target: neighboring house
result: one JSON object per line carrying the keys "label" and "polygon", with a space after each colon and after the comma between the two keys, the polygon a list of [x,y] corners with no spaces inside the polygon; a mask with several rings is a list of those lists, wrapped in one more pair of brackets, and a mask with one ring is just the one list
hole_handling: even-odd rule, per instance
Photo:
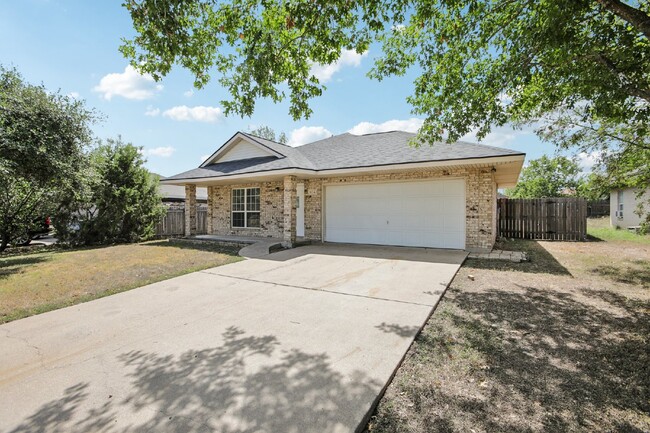
{"label": "neighboring house", "polygon": [[[183,186],[175,185],[159,184],[159,191],[162,197],[162,202],[166,204],[175,203],[185,203],[185,189]],[[198,203],[207,203],[207,188],[197,188],[196,194],[196,198]],[[164,178],[159,179],[163,180]]]}
{"label": "neighboring house", "polygon": [[517,151],[463,142],[410,146],[415,134],[395,131],[357,136],[347,133],[296,147],[291,147],[238,131],[198,168],[161,180],[165,185],[184,185],[186,189],[186,235],[196,234],[196,187],[208,187],[207,231],[211,234],[281,238],[286,246],[291,246],[300,238],[317,241],[444,248],[484,251],[492,249],[496,235],[496,188],[514,187],[526,154]]}
{"label": "neighboring house", "polygon": [[627,228],[630,227],[639,227],[641,224],[641,218],[636,213],[637,208],[640,200],[646,202],[650,199],[650,186],[639,200],[637,197],[637,189],[633,188],[627,188],[613,189],[610,193],[610,222],[613,227]]}

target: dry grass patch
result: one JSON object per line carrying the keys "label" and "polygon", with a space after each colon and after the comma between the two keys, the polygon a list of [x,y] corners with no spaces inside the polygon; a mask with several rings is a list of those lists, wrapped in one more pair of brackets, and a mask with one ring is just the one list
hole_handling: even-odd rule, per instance
{"label": "dry grass patch", "polygon": [[162,240],[145,243],[73,250],[62,250],[52,249],[20,255],[0,256],[0,324],[5,322],[108,295],[187,273],[241,260],[237,255],[238,247],[221,246],[217,244]]}
{"label": "dry grass patch", "polygon": [[413,345],[368,426],[369,432],[539,432],[556,431],[575,432],[650,431],[650,274],[650,245],[636,242],[590,242],[582,243],[511,241],[499,246],[505,249],[526,250],[532,259],[530,263],[515,264],[507,262],[467,260],[435,312]]}

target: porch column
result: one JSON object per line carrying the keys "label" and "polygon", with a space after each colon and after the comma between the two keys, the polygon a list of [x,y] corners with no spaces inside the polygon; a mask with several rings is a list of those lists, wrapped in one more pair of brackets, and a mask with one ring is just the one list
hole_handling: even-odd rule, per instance
{"label": "porch column", "polygon": [[196,185],[185,185],[185,236],[190,236],[195,235],[197,230],[196,201]]}
{"label": "porch column", "polygon": [[213,202],[214,186],[207,186],[207,215],[206,228],[207,234],[213,234]]}
{"label": "porch column", "polygon": [[296,239],[296,182],[297,178],[294,176],[284,176],[284,194],[283,198],[284,210],[283,241],[283,246],[289,248],[294,246]]}

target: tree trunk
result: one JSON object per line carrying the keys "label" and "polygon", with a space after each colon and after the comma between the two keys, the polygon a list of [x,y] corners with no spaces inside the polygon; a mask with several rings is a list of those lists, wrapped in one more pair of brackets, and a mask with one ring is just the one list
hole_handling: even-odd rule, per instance
{"label": "tree trunk", "polygon": [[650,39],[650,16],[644,12],[618,0],[596,0],[599,4],[622,19],[630,23],[648,38]]}
{"label": "tree trunk", "polygon": [[9,242],[9,237],[7,233],[3,233],[2,236],[0,243],[0,252],[3,252],[6,248]]}

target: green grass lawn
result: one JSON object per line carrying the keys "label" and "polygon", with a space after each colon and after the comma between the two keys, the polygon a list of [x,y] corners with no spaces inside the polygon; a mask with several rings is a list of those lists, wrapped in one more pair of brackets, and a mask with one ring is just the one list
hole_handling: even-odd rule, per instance
{"label": "green grass lawn", "polygon": [[603,218],[592,218],[588,219],[587,230],[588,235],[596,239],[604,241],[620,241],[640,243],[650,244],[650,235],[640,235],[628,230],[611,227],[609,217]]}
{"label": "green grass lawn", "polygon": [[68,250],[53,248],[38,249],[25,253],[0,255],[0,323],[6,322],[109,295],[184,274],[241,260],[237,253],[239,248],[234,246],[223,246],[218,244],[168,240],[143,243]]}

